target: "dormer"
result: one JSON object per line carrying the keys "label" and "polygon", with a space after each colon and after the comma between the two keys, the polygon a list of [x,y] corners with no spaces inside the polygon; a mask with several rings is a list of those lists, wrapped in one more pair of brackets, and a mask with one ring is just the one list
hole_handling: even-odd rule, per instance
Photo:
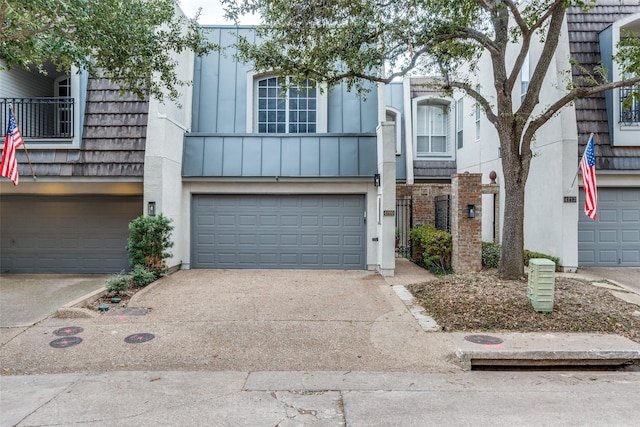
{"label": "dormer", "polygon": [[[624,101],[631,97],[632,91],[640,91],[640,83],[632,87],[619,88],[605,93],[610,139],[613,146],[640,146],[640,99],[632,99],[629,106]],[[618,43],[625,37],[640,37],[640,12],[615,22],[600,33],[599,38],[601,56],[603,64],[609,71],[608,77],[610,81],[616,81],[633,76],[625,76],[617,63],[611,58],[618,53]]]}

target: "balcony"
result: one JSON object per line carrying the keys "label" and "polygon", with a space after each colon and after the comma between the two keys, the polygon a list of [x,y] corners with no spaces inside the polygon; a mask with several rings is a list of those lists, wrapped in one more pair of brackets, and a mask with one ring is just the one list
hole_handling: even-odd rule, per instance
{"label": "balcony", "polygon": [[[633,97],[633,93],[636,92],[636,93],[640,92],[640,85],[635,85],[635,86],[620,88],[620,124],[630,126],[640,126],[640,99],[636,97],[637,98],[628,100]],[[629,106],[625,108],[624,102],[630,102]]]}
{"label": "balcony", "polygon": [[183,162],[183,177],[328,177],[335,178],[370,177],[377,172],[376,134],[286,134],[278,135],[256,134],[187,134],[184,141]]}
{"label": "balcony", "polygon": [[15,117],[23,138],[27,139],[46,140],[72,139],[74,135],[74,117],[75,99],[70,97],[37,97],[33,98],[0,98],[0,128],[6,131],[9,109],[9,105],[12,105]]}

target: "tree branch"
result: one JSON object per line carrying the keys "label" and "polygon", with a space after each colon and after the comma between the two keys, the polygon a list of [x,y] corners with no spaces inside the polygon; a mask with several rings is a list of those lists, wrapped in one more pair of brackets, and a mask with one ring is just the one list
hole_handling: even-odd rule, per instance
{"label": "tree branch", "polygon": [[569,104],[579,98],[583,98],[610,90],[622,87],[628,87],[640,82],[640,75],[626,80],[589,87],[580,87],[573,90],[548,107],[547,110],[534,120],[530,121],[523,138],[530,140],[539,128]]}
{"label": "tree branch", "polygon": [[454,81],[448,83],[449,86],[455,88],[462,90],[476,101],[481,106],[484,111],[487,118],[494,126],[497,122],[497,117],[494,113],[490,104],[485,98],[468,83]]}

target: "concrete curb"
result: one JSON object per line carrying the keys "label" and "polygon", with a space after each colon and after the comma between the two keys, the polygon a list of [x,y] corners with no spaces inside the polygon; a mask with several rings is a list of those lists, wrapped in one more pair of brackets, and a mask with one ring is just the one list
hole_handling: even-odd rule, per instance
{"label": "concrete curb", "polygon": [[[489,332],[484,335],[469,333],[450,333],[449,337],[456,351],[457,356],[463,368],[468,370],[479,367],[608,367],[635,365],[640,365],[640,345],[619,335],[580,333],[493,333]],[[475,338],[491,339],[490,343],[475,343],[468,340]]]}

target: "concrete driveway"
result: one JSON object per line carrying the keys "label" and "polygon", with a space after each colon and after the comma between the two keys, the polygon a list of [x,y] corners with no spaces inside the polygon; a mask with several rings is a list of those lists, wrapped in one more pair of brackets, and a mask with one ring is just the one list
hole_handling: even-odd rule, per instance
{"label": "concrete driveway", "polygon": [[592,278],[602,278],[616,283],[629,288],[640,294],[640,267],[581,267],[577,273]]}
{"label": "concrete driveway", "polygon": [[44,319],[66,304],[89,293],[104,287],[108,275],[82,275],[40,274],[36,275],[22,274],[2,274],[0,278],[0,328],[11,327],[30,326]]}
{"label": "concrete driveway", "polygon": [[[307,371],[403,371],[422,372],[458,370],[453,357],[454,350],[447,338],[439,334],[426,334],[387,281],[376,273],[362,271],[243,270],[184,270],[161,279],[134,296],[129,306],[149,308],[150,312],[141,316],[128,313],[109,313],[93,318],[62,319],[50,317],[8,340],[0,350],[0,362],[6,375],[23,374],[109,371],[116,369],[124,370]],[[52,348],[50,343],[57,338],[53,333],[70,325],[83,329],[76,336],[82,340],[76,346],[60,349]],[[408,283],[428,279],[429,273],[407,262],[416,269],[404,279]],[[125,337],[142,333],[154,335],[152,340],[138,344],[125,343]]]}

